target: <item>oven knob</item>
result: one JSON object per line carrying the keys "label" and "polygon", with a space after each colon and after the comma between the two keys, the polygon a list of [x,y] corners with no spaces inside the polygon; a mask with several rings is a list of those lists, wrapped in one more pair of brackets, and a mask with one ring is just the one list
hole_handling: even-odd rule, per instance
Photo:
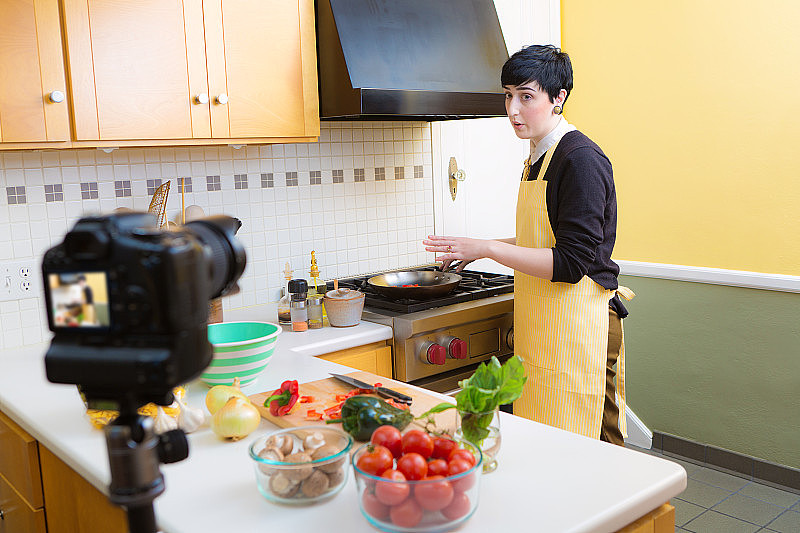
{"label": "oven knob", "polygon": [[468,346],[466,342],[460,338],[449,336],[440,340],[440,344],[446,347],[448,357],[455,359],[466,359],[468,356]]}
{"label": "oven knob", "polygon": [[447,351],[444,346],[428,341],[422,345],[420,353],[421,360],[425,363],[439,365],[444,365],[447,357]]}
{"label": "oven knob", "polygon": [[506,336],[506,341],[509,348],[509,349],[513,350],[514,348],[514,336],[513,325],[512,327],[508,332]]}

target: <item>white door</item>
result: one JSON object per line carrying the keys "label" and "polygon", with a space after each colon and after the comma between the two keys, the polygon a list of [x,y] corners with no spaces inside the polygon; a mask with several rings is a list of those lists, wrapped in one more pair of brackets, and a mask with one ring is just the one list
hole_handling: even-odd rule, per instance
{"label": "white door", "polygon": [[[506,238],[514,236],[516,199],[523,162],[529,152],[529,142],[517,139],[506,117],[496,118],[432,122],[432,138],[435,214],[435,230],[438,235],[467,236],[477,238]],[[509,54],[531,44],[560,44],[560,2],[556,0],[494,0]],[[465,180],[459,183],[455,200],[451,199],[448,172],[450,157],[455,157],[459,169],[465,172]],[[480,260],[470,265],[469,269],[511,274],[511,270],[490,260]]]}

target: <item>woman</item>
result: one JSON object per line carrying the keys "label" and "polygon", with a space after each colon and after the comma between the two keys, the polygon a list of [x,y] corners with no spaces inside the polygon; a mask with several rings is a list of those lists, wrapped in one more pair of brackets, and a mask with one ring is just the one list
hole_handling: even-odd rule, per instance
{"label": "woman", "polygon": [[[515,270],[515,352],[522,358],[528,378],[521,398],[514,403],[515,414],[580,434],[622,445],[625,431],[624,416],[619,430],[619,407],[624,411],[624,355],[621,320],[627,314],[615,292],[630,298],[633,293],[617,284],[618,267],[611,259],[616,233],[616,199],[611,164],[598,146],[564,119],[561,113],[574,83],[569,55],[550,45],[534,45],[516,52],[503,66],[501,77],[509,120],[519,138],[531,140],[531,154],[525,164],[517,200],[516,238],[495,240],[432,236],[422,242],[428,251],[438,252],[445,269],[453,260],[463,260],[457,270],[478,258],[490,258]],[[618,361],[620,406],[616,402],[613,365]]]}

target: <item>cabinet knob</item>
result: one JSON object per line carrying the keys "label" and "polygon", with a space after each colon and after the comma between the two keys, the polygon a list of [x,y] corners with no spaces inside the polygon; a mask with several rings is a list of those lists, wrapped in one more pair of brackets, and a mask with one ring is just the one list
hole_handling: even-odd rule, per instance
{"label": "cabinet knob", "polygon": [[228,95],[226,93],[222,93],[216,97],[216,103],[220,105],[225,105],[228,103],[229,99]]}
{"label": "cabinet knob", "polygon": [[2,509],[0,509],[0,520],[4,520],[4,513]]}
{"label": "cabinet knob", "polygon": [[209,97],[207,93],[201,93],[197,95],[196,95],[193,101],[197,104],[207,104],[209,101]]}
{"label": "cabinet knob", "polygon": [[65,98],[65,94],[61,91],[56,90],[51,92],[48,96],[49,101],[53,103],[59,103],[63,102]]}

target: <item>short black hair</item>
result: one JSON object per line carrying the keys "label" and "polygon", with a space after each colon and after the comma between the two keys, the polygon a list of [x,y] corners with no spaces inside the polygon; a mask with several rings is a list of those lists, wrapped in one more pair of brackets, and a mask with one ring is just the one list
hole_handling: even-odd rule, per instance
{"label": "short black hair", "polygon": [[503,65],[501,75],[501,86],[518,86],[530,82],[536,82],[550,97],[550,102],[554,101],[561,89],[565,90],[568,98],[573,86],[573,75],[571,61],[567,53],[562,51],[554,45],[532,45],[515,52]]}

